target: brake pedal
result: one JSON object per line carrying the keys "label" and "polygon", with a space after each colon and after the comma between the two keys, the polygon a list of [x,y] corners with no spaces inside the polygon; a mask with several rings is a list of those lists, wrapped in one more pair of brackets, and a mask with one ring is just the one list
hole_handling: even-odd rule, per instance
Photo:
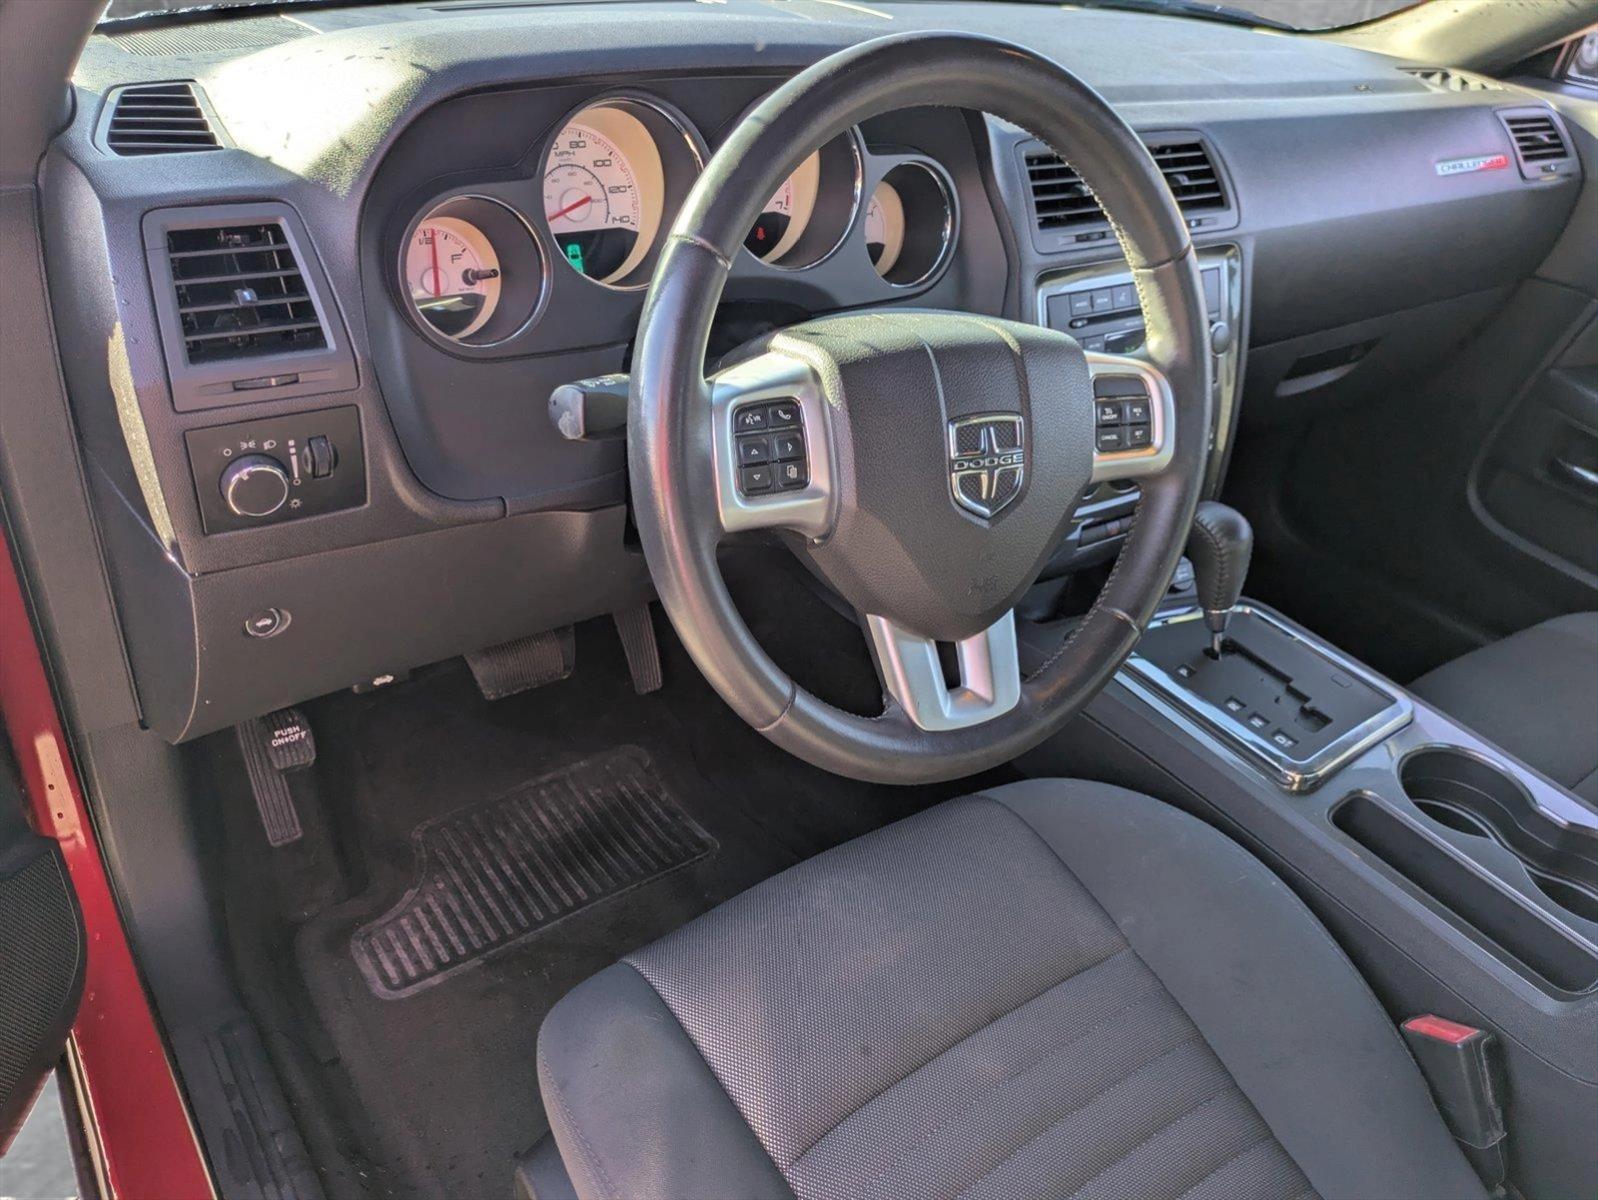
{"label": "brake pedal", "polygon": [[493,701],[564,679],[572,673],[575,665],[575,641],[573,627],[565,627],[479,650],[465,656],[478,687],[485,699]]}
{"label": "brake pedal", "polygon": [[649,694],[663,687],[662,665],[648,602],[635,607],[614,612],[612,617],[621,640],[635,691],[639,695]]}
{"label": "brake pedal", "polygon": [[297,709],[288,708],[239,724],[236,733],[257,807],[270,847],[278,847],[300,840],[302,828],[288,776],[311,766],[316,758],[315,740],[308,722]]}

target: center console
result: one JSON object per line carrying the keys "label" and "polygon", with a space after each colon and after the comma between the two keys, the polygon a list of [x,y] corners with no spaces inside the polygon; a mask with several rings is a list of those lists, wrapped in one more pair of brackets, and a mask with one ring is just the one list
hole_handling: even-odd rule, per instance
{"label": "center console", "polygon": [[[1206,621],[1201,589],[1173,590],[1128,664],[1077,721],[1019,764],[1030,774],[1097,778],[1155,795],[1218,825],[1269,863],[1327,925],[1398,1021],[1425,1011],[1497,1033],[1513,1175],[1529,1196],[1584,1194],[1592,1179],[1591,1148],[1571,1131],[1598,1126],[1598,811],[1465,727],[1262,604],[1244,600],[1231,610],[1218,657]],[[1068,635],[1069,620],[1020,626],[1023,672],[1031,670]]]}

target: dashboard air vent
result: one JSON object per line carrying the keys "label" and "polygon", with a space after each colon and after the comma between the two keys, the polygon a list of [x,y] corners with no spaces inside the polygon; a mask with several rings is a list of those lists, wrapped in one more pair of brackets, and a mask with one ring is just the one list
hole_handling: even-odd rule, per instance
{"label": "dashboard air vent", "polygon": [[166,245],[187,363],[193,365],[326,348],[329,341],[282,223],[275,222],[167,230]]}
{"label": "dashboard air vent", "polygon": [[1523,166],[1566,159],[1569,157],[1569,149],[1550,115],[1505,115],[1504,120],[1515,146],[1516,154]]}
{"label": "dashboard air vent", "polygon": [[1503,87],[1495,81],[1479,76],[1447,68],[1412,67],[1400,69],[1437,91],[1458,92],[1502,91]]}
{"label": "dashboard air vent", "polygon": [[118,156],[141,156],[222,149],[222,144],[191,83],[176,82],[124,87],[118,92],[105,134],[105,145]]}
{"label": "dashboard air vent", "polygon": [[[1039,230],[1052,231],[1105,223],[1102,210],[1074,168],[1070,167],[1058,154],[1041,148],[1025,153],[1025,164]],[[1204,145],[1198,140],[1151,144],[1149,148],[1184,215],[1228,208],[1225,186]]]}

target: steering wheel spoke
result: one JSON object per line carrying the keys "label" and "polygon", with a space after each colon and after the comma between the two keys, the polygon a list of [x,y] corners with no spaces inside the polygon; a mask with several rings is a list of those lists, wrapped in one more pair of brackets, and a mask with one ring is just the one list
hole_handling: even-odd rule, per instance
{"label": "steering wheel spoke", "polygon": [[770,351],[717,373],[710,381],[710,427],[717,510],[724,534],[767,528],[788,528],[816,541],[831,529],[835,507],[835,490],[827,407],[820,378],[809,365],[790,355]]}
{"label": "steering wheel spoke", "polygon": [[1133,357],[1087,352],[1086,357],[1094,384],[1095,436],[1092,481],[1141,479],[1160,474],[1172,464],[1174,452],[1175,409],[1171,386],[1163,373],[1149,363]]}
{"label": "steering wheel spoke", "polygon": [[931,733],[976,726],[1009,712],[1019,703],[1022,689],[1013,610],[983,631],[954,644],[961,682],[952,688],[946,683],[937,641],[912,633],[883,616],[867,615],[865,622],[872,649],[888,692],[915,726]]}

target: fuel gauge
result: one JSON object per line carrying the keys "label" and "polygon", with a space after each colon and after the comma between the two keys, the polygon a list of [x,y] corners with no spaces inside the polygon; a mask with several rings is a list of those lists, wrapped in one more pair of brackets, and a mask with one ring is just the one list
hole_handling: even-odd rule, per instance
{"label": "fuel gauge", "polygon": [[399,259],[399,285],[413,316],[426,334],[456,347],[494,346],[526,328],[538,311],[545,294],[545,259],[526,220],[503,202],[478,195],[457,195],[432,206],[411,223]]}
{"label": "fuel gauge", "polygon": [[494,245],[480,229],[464,220],[452,217],[432,217],[416,227],[407,250],[405,272],[412,301],[421,317],[444,336],[453,339],[465,339],[485,325],[493,315],[500,298],[502,272]]}

